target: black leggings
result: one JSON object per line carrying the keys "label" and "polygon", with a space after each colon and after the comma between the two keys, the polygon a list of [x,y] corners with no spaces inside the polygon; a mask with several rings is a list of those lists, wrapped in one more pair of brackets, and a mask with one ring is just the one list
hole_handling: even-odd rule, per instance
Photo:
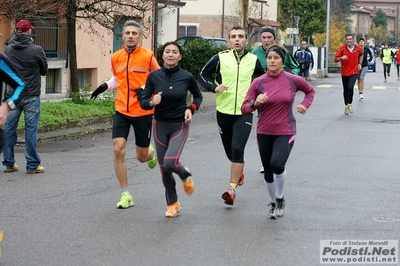
{"label": "black leggings", "polygon": [[168,206],[178,201],[176,189],[176,183],[172,173],[178,174],[181,180],[185,180],[190,174],[180,162],[179,159],[189,134],[189,125],[183,122],[177,123],[169,123],[154,121],[153,127],[154,131],[155,145],[158,162],[161,171],[162,179],[165,189],[165,193],[167,204]]}
{"label": "black leggings", "polygon": [[231,162],[236,163],[244,163],[244,152],[247,141],[251,132],[252,124],[252,114],[244,115],[229,115],[221,113],[217,111],[217,122],[219,127],[221,139],[223,144],[226,155]]}
{"label": "black leggings", "polygon": [[342,76],[343,91],[344,103],[345,105],[352,104],[353,100],[354,90],[354,86],[358,76],[358,74],[354,74],[356,75],[346,76]]}
{"label": "black leggings", "polygon": [[384,78],[386,79],[387,77],[386,78],[386,73],[390,74],[391,64],[387,64],[383,63]]}
{"label": "black leggings", "polygon": [[266,182],[270,183],[274,182],[273,174],[281,174],[285,169],[285,165],[287,161],[294,143],[294,136],[287,136],[289,135],[281,136],[276,136],[260,134],[257,134],[257,138],[261,160],[264,168],[264,178]]}

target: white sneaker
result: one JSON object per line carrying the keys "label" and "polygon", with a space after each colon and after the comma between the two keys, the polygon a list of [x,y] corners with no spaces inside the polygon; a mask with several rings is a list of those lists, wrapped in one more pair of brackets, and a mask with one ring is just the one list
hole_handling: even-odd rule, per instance
{"label": "white sneaker", "polygon": [[360,94],[359,97],[359,101],[362,101],[364,98],[363,94]]}
{"label": "white sneaker", "polygon": [[285,213],[285,200],[283,196],[281,199],[276,198],[276,203],[275,207],[274,212],[276,218],[283,217]]}
{"label": "white sneaker", "polygon": [[260,172],[260,173],[264,173],[264,167],[261,167]]}

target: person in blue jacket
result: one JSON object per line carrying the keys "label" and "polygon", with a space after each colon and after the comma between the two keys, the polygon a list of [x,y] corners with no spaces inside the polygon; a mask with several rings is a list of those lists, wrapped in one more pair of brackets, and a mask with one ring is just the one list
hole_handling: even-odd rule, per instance
{"label": "person in blue jacket", "polygon": [[17,104],[19,103],[21,99],[24,94],[25,84],[22,80],[17,73],[8,57],[3,53],[0,52],[0,95],[3,95],[3,89],[2,82],[6,83],[9,87],[4,94],[5,95],[4,100],[0,106],[0,153],[2,152],[5,140],[4,135],[4,131],[2,127],[6,120],[8,114],[10,110],[15,109]]}

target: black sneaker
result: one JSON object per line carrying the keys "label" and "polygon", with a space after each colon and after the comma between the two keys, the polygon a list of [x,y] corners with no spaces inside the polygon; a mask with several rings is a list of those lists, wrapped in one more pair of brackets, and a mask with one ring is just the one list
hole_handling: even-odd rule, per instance
{"label": "black sneaker", "polygon": [[271,206],[271,208],[268,214],[267,218],[269,219],[273,219],[277,218],[275,216],[275,208],[276,204],[272,202],[266,206]]}
{"label": "black sneaker", "polygon": [[276,218],[283,217],[285,213],[285,202],[284,197],[280,198],[282,199],[276,198],[276,207],[274,213]]}

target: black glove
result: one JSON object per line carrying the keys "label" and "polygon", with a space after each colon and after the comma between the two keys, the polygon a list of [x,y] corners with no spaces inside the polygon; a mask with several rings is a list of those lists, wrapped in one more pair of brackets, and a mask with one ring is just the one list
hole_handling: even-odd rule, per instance
{"label": "black glove", "polygon": [[138,99],[141,104],[141,102],[143,94],[143,90],[142,88],[138,88],[133,90],[137,93],[136,94]]}
{"label": "black glove", "polygon": [[96,99],[98,95],[102,93],[107,90],[108,86],[107,83],[104,83],[102,84],[94,91],[93,92],[91,95],[90,99]]}

